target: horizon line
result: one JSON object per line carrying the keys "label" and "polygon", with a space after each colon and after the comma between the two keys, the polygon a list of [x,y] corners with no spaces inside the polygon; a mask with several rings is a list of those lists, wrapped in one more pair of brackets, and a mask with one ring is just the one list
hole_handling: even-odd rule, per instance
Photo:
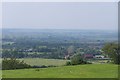
{"label": "horizon line", "polygon": [[35,29],[33,30],[37,29],[41,30],[39,29],[44,30],[56,30],[54,29],[59,30],[98,30],[111,31],[118,31],[118,29],[116,30],[117,29],[112,30],[114,29],[79,29],[69,28],[71,29],[66,28],[62,29],[64,28],[0,28],[1,29]]}
{"label": "horizon line", "polygon": [[2,2],[119,2],[119,0],[2,0]]}

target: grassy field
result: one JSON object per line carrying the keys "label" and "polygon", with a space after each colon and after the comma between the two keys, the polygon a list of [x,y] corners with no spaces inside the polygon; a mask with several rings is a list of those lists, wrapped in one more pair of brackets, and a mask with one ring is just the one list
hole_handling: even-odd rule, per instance
{"label": "grassy field", "polygon": [[64,60],[54,59],[50,59],[36,58],[24,58],[19,60],[22,60],[26,61],[24,62],[33,66],[34,65],[40,66],[43,65],[47,65],[45,66],[51,65],[60,66],[65,65],[66,61],[67,61],[69,60]]}
{"label": "grassy field", "polygon": [[[23,58],[18,60],[24,60],[25,62],[26,63],[31,65],[34,66],[34,65],[39,66],[44,65],[48,66],[48,65],[61,66],[65,65],[68,60],[69,62],[69,60],[55,59],[51,59],[37,58]],[[92,62],[94,64],[101,64],[101,62],[107,62],[109,60],[93,60],[89,62]]]}
{"label": "grassy field", "polygon": [[59,67],[45,68],[39,68],[39,71],[38,71],[35,69],[27,69],[11,70],[3,70],[3,78],[115,78],[117,77],[117,73],[118,67],[117,65],[109,64],[89,64],[87,65],[70,66],[63,66]]}

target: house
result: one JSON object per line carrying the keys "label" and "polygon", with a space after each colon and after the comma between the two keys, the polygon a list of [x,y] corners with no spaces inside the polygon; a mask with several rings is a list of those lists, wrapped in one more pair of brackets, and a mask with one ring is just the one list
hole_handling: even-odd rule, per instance
{"label": "house", "polygon": [[93,54],[85,54],[82,56],[86,59],[92,59],[93,58]]}
{"label": "house", "polygon": [[95,55],[94,58],[99,59],[104,59],[106,57],[102,55]]}
{"label": "house", "polygon": [[70,58],[70,55],[64,55],[66,56],[63,58],[68,59]]}

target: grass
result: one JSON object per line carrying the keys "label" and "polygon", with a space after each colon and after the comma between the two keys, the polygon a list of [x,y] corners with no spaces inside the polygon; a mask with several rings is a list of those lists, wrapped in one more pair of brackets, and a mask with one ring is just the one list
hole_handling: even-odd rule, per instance
{"label": "grass", "polygon": [[39,66],[44,65],[48,66],[49,65],[60,66],[65,65],[66,61],[67,61],[69,60],[64,60],[54,59],[50,59],[36,58],[24,58],[19,60],[24,60],[25,62],[26,63],[32,65],[32,66],[35,65]]}
{"label": "grass", "polygon": [[11,70],[3,70],[3,78],[117,78],[118,65],[117,67],[117,65],[109,64],[89,64],[85,65],[71,66],[51,67],[53,68],[38,68],[37,70],[35,69],[27,69]]}

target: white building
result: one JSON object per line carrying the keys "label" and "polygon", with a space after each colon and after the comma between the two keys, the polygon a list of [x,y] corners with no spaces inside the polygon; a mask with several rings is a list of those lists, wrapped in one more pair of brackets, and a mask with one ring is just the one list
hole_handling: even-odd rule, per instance
{"label": "white building", "polygon": [[106,57],[102,55],[95,55],[94,58],[102,59]]}

